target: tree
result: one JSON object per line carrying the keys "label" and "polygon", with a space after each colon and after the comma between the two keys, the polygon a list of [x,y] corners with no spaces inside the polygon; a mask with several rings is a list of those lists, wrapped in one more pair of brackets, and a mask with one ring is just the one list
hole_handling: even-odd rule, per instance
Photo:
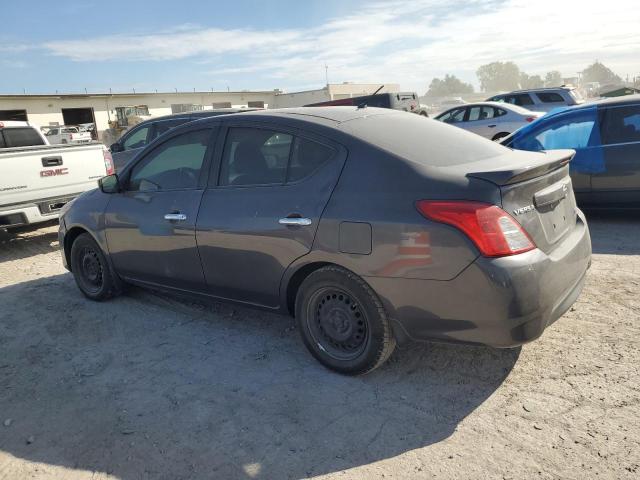
{"label": "tree", "polygon": [[538,75],[534,75],[530,76],[524,72],[520,72],[520,88],[527,89],[540,88],[544,86],[544,82],[542,78]]}
{"label": "tree", "polygon": [[546,73],[544,83],[546,87],[559,87],[564,83],[561,72],[557,71],[558,70],[554,70]]}
{"label": "tree", "polygon": [[482,90],[486,92],[493,91],[498,91],[513,90],[519,88],[520,78],[520,71],[517,65],[512,62],[493,62],[479,67],[476,73]]}
{"label": "tree", "polygon": [[601,85],[622,83],[622,79],[611,70],[603,64],[596,60],[593,64],[589,66],[582,71],[582,80],[584,83],[597,82],[601,84]]}
{"label": "tree", "polygon": [[445,74],[444,79],[435,78],[431,81],[427,95],[433,97],[444,97],[457,94],[473,93],[474,90],[472,85],[461,81],[454,75]]}

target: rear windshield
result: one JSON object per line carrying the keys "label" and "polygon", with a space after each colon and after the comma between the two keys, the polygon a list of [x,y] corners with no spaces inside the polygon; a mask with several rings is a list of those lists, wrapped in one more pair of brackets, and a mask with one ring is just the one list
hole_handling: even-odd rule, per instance
{"label": "rear windshield", "polygon": [[4,142],[4,147],[8,148],[15,147],[19,147],[39,145],[45,145],[44,141],[34,128],[26,127],[10,127],[0,130],[0,134],[3,136]]}
{"label": "rear windshield", "polygon": [[369,116],[342,123],[342,130],[366,142],[412,161],[428,166],[444,167],[469,163],[505,154],[506,150],[503,146],[457,127],[410,113],[401,113]]}

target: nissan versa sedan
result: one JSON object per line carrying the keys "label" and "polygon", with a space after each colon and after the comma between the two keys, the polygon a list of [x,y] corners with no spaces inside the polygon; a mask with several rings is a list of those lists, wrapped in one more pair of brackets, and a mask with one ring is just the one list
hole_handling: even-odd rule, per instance
{"label": "nissan versa sedan", "polygon": [[345,107],[309,108],[242,113],[200,120],[174,128],[148,145],[122,172],[102,178],[100,188],[82,195],[62,211],[59,235],[65,266],[72,271],[80,291],[92,300],[105,300],[119,293],[128,283],[225,300],[294,315],[306,348],[324,365],[344,374],[362,374],[377,368],[391,355],[398,340],[438,340],[512,347],[535,339],[571,306],[581,291],[590,262],[591,242],[585,218],[576,206],[568,170],[573,150],[539,153],[515,151],[455,127],[404,112],[385,109]]}
{"label": "nissan versa sedan", "polygon": [[570,165],[570,172],[578,202],[586,207],[640,208],[640,95],[632,95],[623,97],[608,99],[555,112],[505,138],[503,144],[514,149],[534,151],[568,148],[575,150],[576,154]]}

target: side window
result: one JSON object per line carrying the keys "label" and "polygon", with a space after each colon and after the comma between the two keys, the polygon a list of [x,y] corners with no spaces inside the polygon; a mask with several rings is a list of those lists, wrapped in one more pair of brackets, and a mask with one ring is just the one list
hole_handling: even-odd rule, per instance
{"label": "side window", "polygon": [[463,121],[465,110],[464,108],[459,108],[446,113],[437,119],[446,123],[455,123]]}
{"label": "side window", "polygon": [[123,145],[124,150],[134,149],[143,147],[147,142],[147,138],[149,130],[149,126],[145,126],[134,131],[124,140]]}
{"label": "side window", "polygon": [[275,131],[255,128],[230,128],[225,143],[219,181],[220,185],[250,185],[283,184],[286,178],[287,166],[293,140],[291,135]]}
{"label": "side window", "polygon": [[564,115],[552,121],[545,123],[540,127],[518,138],[513,142],[512,147],[517,149],[534,151],[560,149],[577,149],[589,147],[592,134],[597,135],[591,143],[594,144],[599,144],[599,133],[597,127],[597,115],[595,109],[590,109],[576,114]]}
{"label": "side window", "polygon": [[155,123],[152,138],[150,138],[148,142],[150,142],[161,135],[174,128],[188,121],[187,119],[177,119],[173,120],[169,120],[161,121]]}
{"label": "side window", "polygon": [[517,94],[519,95],[514,95],[515,100],[515,104],[521,106],[529,106],[534,104],[534,103],[529,94]]}
{"label": "side window", "polygon": [[481,107],[477,106],[473,107],[470,107],[469,110],[468,121],[476,121],[481,119]]}
{"label": "side window", "polygon": [[295,182],[309,176],[313,173],[323,164],[332,158],[336,153],[334,149],[330,147],[314,141],[298,137],[296,137],[287,175],[287,182]]}
{"label": "side window", "polygon": [[497,110],[492,107],[487,106],[483,106],[482,108],[481,115],[481,119],[486,120],[494,118],[496,115]]}
{"label": "side window", "polygon": [[640,105],[635,105],[631,106],[615,107],[604,109],[604,120],[601,125],[602,141],[604,145],[621,143],[640,142]]}
{"label": "side window", "polygon": [[494,117],[498,117],[503,116],[507,114],[507,111],[500,108],[495,108],[495,113]]}
{"label": "side window", "polygon": [[563,97],[559,94],[554,92],[537,92],[536,94],[540,101],[544,103],[564,103],[565,101]]}
{"label": "side window", "polygon": [[154,149],[133,167],[128,189],[134,191],[150,191],[184,189],[197,189],[200,171],[204,162],[211,130],[207,129],[184,133],[172,138]]}

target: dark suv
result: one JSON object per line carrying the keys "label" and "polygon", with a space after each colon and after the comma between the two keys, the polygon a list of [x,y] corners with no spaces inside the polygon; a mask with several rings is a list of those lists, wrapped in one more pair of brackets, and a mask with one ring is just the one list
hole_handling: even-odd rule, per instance
{"label": "dark suv", "polygon": [[119,140],[110,146],[114,164],[116,171],[121,171],[124,166],[148,144],[156,138],[171,129],[183,124],[194,120],[245,111],[253,111],[256,109],[242,109],[226,108],[221,109],[187,112],[157,117],[143,122],[135,126],[124,134]]}

